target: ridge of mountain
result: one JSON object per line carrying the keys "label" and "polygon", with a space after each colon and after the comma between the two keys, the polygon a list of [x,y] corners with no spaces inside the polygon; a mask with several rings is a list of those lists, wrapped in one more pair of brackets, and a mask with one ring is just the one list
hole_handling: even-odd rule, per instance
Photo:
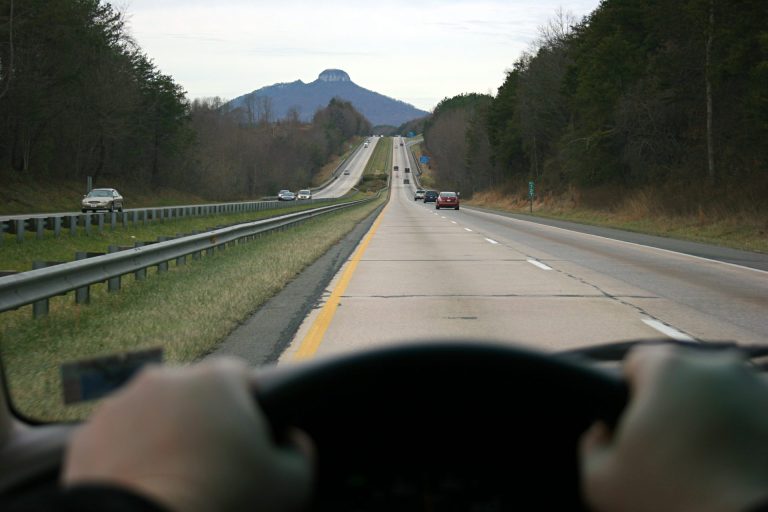
{"label": "ridge of mountain", "polygon": [[326,106],[335,97],[348,101],[375,126],[380,125],[398,126],[411,120],[428,115],[428,112],[419,109],[407,103],[364,88],[354,83],[345,71],[338,69],[325,69],[314,82],[305,83],[301,80],[290,82],[278,83],[255,90],[230,101],[228,107],[234,109],[239,108],[246,110],[251,101],[251,109],[257,112],[263,112],[263,98],[269,98],[269,108],[272,119],[281,119],[287,117],[292,109],[297,109],[301,121],[310,121],[317,110]]}

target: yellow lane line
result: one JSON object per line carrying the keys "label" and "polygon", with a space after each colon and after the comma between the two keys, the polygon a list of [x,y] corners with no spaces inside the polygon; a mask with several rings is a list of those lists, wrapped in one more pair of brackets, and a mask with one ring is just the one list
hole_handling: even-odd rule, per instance
{"label": "yellow lane line", "polygon": [[389,202],[376,219],[371,228],[353,254],[337,285],[314,321],[307,334],[301,342],[297,351],[293,356],[294,360],[305,360],[314,356],[323,340],[324,336],[332,321],[341,299],[350,281],[372,238],[375,234],[389,205]]}

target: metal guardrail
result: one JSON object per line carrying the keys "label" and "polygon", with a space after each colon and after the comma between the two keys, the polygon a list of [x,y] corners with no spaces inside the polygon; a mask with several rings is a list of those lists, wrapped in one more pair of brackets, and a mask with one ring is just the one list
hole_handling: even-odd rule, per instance
{"label": "metal guardrail", "polygon": [[119,290],[121,275],[134,274],[138,280],[144,279],[148,268],[157,266],[159,271],[167,270],[169,261],[175,260],[177,265],[186,263],[187,255],[197,259],[203,254],[211,255],[218,249],[224,249],[230,243],[249,240],[265,232],[282,229],[317,216],[374,200],[380,196],[381,190],[375,196],[360,200],[326,206],[273,218],[256,221],[138,247],[130,248],[116,252],[11,275],[0,278],[0,312],[16,309],[34,303],[33,313],[35,317],[47,314],[49,298],[75,291],[78,303],[88,302],[87,286],[108,281],[110,291]]}
{"label": "metal guardrail", "polygon": [[[102,232],[106,229],[114,230],[119,226],[142,225],[153,222],[163,222],[180,218],[213,216],[211,215],[253,212],[295,206],[293,201],[252,201],[243,202],[131,209],[121,212],[91,213],[37,214],[26,216],[9,216],[14,218],[0,221],[0,245],[2,245],[5,233],[15,234],[17,243],[25,240],[27,231],[34,232],[37,239],[44,239],[46,231],[52,231],[55,238],[60,237],[63,232],[68,231],[72,237],[77,235],[81,226],[87,236],[93,231]],[[331,199],[314,199],[310,202],[325,202]]]}

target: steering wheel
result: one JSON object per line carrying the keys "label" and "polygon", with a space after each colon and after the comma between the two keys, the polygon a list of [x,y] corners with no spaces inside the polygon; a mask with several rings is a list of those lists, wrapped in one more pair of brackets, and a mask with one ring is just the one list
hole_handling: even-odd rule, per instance
{"label": "steering wheel", "polygon": [[394,346],[277,368],[260,375],[257,396],[278,438],[291,426],[305,430],[314,440],[318,451],[316,488],[313,510],[585,510],[580,496],[577,453],[579,436],[597,418],[613,424],[627,402],[628,391],[621,377],[571,356],[548,354],[497,343],[436,341]]}

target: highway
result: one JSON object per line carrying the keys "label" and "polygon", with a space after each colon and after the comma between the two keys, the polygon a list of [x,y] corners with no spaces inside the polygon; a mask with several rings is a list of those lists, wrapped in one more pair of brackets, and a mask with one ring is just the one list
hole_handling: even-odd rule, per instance
{"label": "highway", "polygon": [[407,341],[441,338],[492,340],[526,345],[545,350],[556,350],[623,340],[665,338],[695,341],[733,340],[742,343],[765,343],[768,336],[768,272],[554,227],[470,209],[436,211],[433,203],[414,202],[412,185],[403,185],[406,151],[396,141],[393,161],[401,170],[394,174],[391,200],[355,252],[333,278],[320,300],[305,318],[280,360],[287,361]]}
{"label": "highway", "polygon": [[[334,181],[320,191],[314,192],[313,197],[318,199],[325,198],[333,198],[342,197],[358,184],[363,174],[365,167],[373,152],[380,137],[371,137],[367,148],[363,147],[355,153],[346,166]],[[344,174],[344,170],[349,170],[349,175]]]}

